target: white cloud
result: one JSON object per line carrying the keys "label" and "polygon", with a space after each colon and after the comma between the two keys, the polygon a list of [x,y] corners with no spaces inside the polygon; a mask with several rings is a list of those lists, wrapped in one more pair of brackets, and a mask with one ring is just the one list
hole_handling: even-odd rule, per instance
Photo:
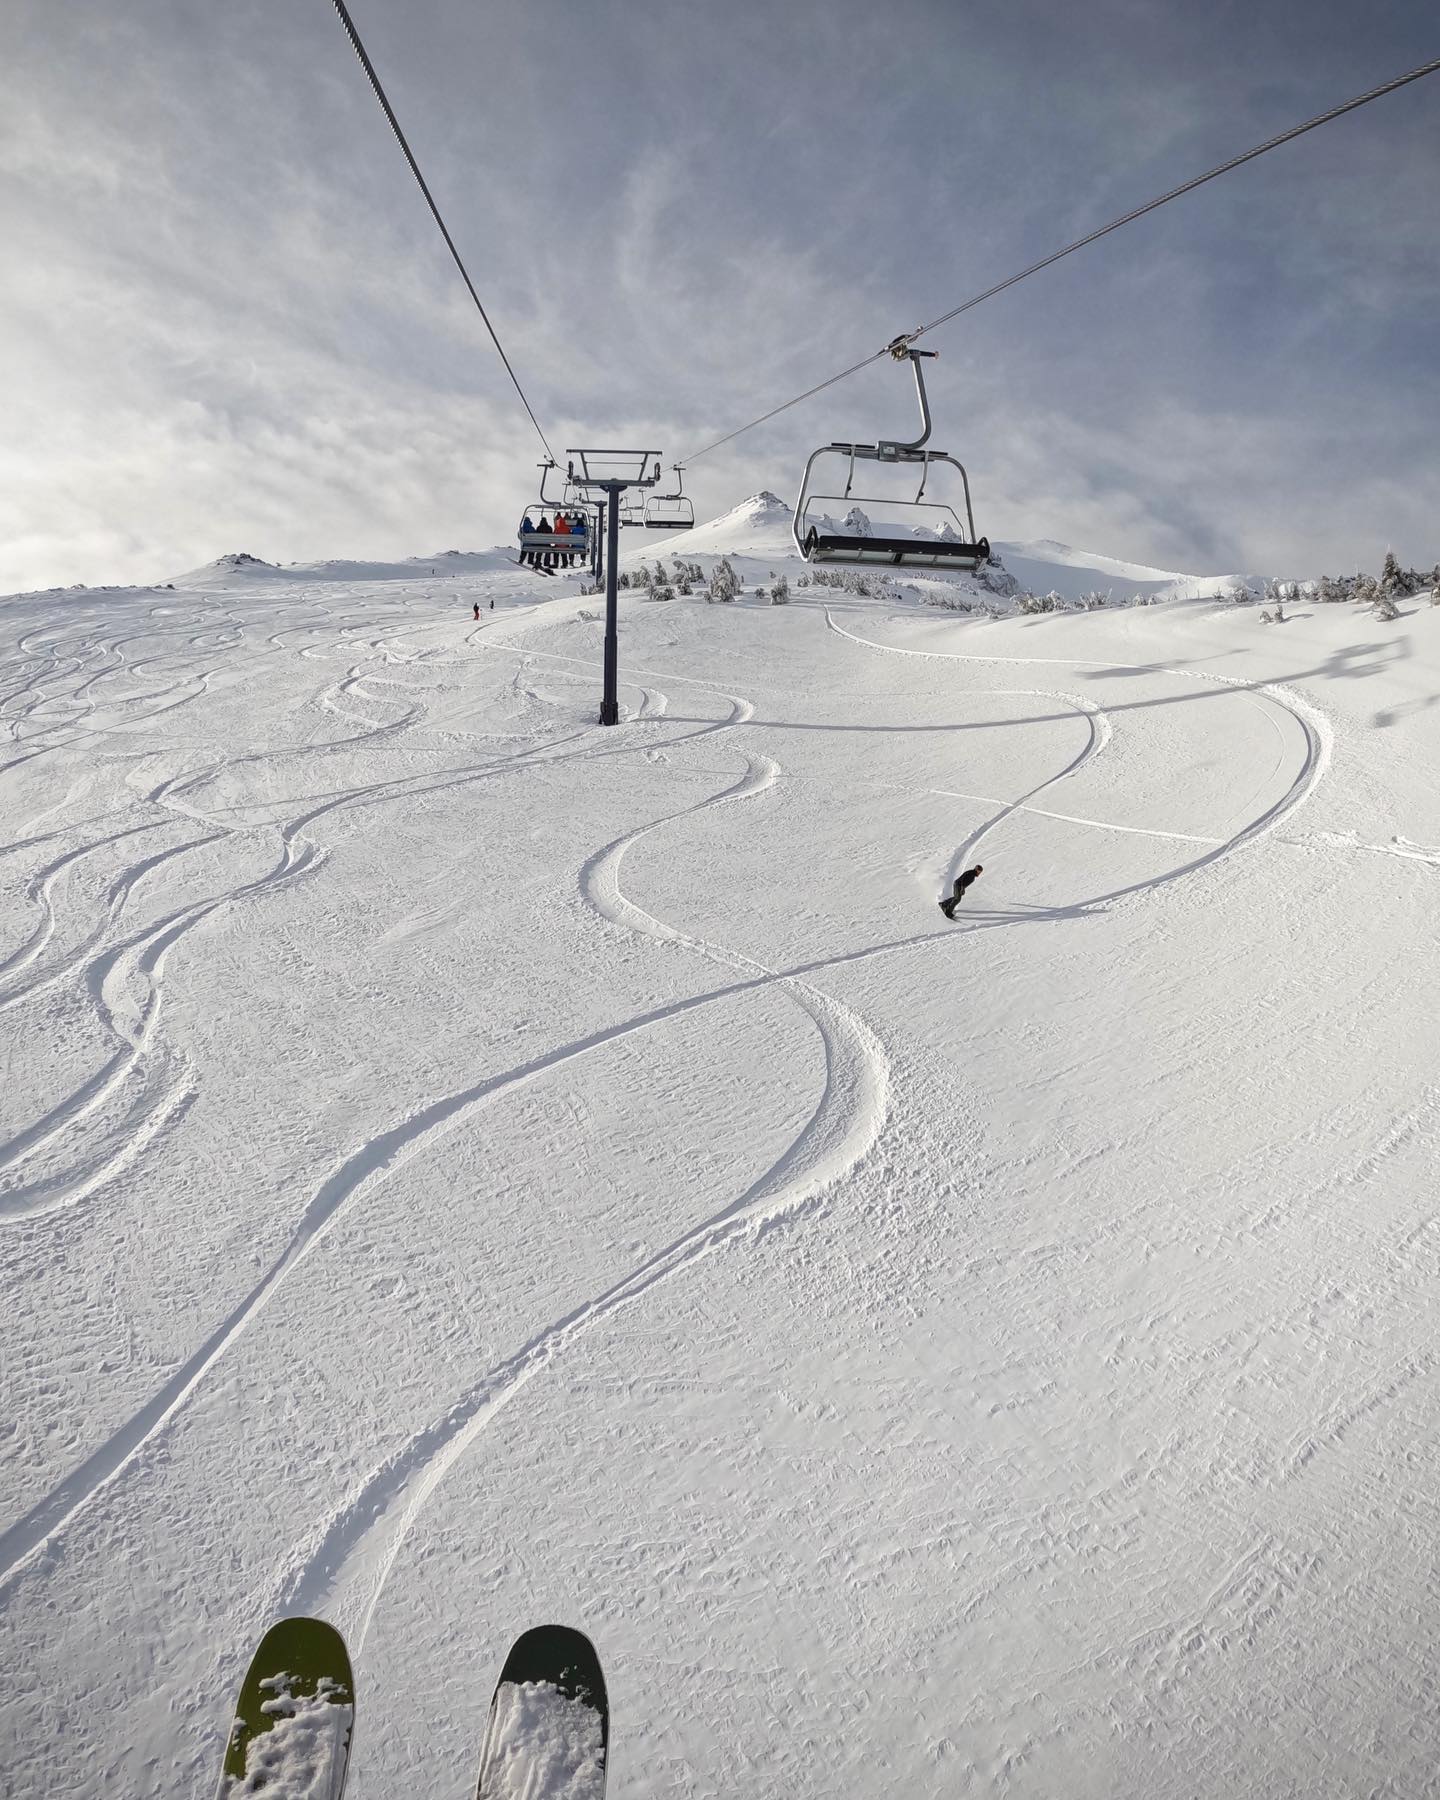
{"label": "white cloud", "polygon": [[[1261,68],[1216,91],[1195,46],[1222,47],[1225,17],[1170,20],[1147,54],[1143,6],[1104,0],[1082,20],[1029,1],[954,33],[949,9],[910,0],[889,20],[847,0],[818,20],[740,2],[723,17],[681,8],[656,32],[555,0],[483,17],[447,0],[360,21],[477,283],[553,445],[634,439],[676,457],[780,401],[1166,181],[1282,123]],[[143,579],[240,547],[273,559],[475,546],[510,534],[541,451],[334,20],[253,0],[201,17],[169,0],[58,9],[26,0],[10,20],[1,169],[0,369],[8,410],[0,451],[0,586]],[[971,465],[980,524],[996,536],[1061,536],[1150,561],[1293,569],[1357,564],[1388,540],[1417,561],[1440,555],[1429,505],[1438,465],[1424,433],[1440,374],[1422,350],[1440,279],[1434,235],[1416,229],[1438,174],[1433,128],[1401,95],[1081,254],[935,336],[936,441]],[[763,485],[789,494],[813,444],[906,428],[913,402],[882,364],[697,465],[689,478],[703,514]],[[1310,87],[1359,79],[1341,56]]]}

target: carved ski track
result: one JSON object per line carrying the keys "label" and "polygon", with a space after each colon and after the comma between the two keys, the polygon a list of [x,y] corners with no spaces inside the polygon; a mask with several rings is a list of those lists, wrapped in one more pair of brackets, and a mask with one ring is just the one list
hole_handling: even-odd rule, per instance
{"label": "carved ski track", "polygon": [[[286,1246],[266,1273],[152,1397],[0,1537],[0,1589],[93,1498],[114,1479],[181,1408],[208,1371],[353,1197],[415,1154],[434,1128],[452,1128],[461,1113],[566,1061],[710,1002],[781,977],[762,975],[631,1018],[426,1105],[350,1153],[318,1188]],[[303,876],[325,856],[319,849],[294,869],[285,868],[293,837],[314,819],[341,806],[396,797],[367,788],[326,800],[283,827],[286,854],[275,870],[251,885],[200,903],[151,930],[178,923],[183,930],[233,898],[269,886],[281,871]],[[731,714],[665,741],[674,744],[710,734],[751,718],[754,709],[745,699],[729,695]],[[422,792],[501,774],[545,747],[531,746],[504,760],[413,791]],[[649,746],[638,740],[603,751],[578,751],[539,760],[564,763],[591,755],[633,754]],[[187,779],[176,776],[149,796],[159,800]],[[52,1211],[72,1203],[68,1196],[43,1202],[41,1210]],[[93,1191],[96,1180],[88,1180],[84,1192]]]}
{"label": "carved ski track", "polygon": [[[177,683],[171,688],[141,697],[144,701],[160,698],[189,682],[199,682],[194,691],[143,713],[129,714],[113,725],[75,729],[79,721],[70,719],[43,729],[49,731],[71,730],[72,735],[39,745],[0,765],[1,775],[48,754],[73,746],[90,738],[112,737],[194,702],[207,692],[215,670],[208,670]],[[131,703],[128,699],[124,704],[128,707]],[[33,740],[20,740],[28,744]]]}
{"label": "carved ski track", "polygon": [[1388,855],[1399,859],[1416,861],[1434,867],[1440,867],[1440,846],[1425,846],[1402,836],[1395,836],[1385,843],[1369,843],[1360,841],[1357,833],[1323,830],[1280,840],[1300,848],[1320,848],[1363,853]]}
{"label": "carved ski track", "polygon": [[1058,700],[1070,706],[1087,723],[1087,740],[1074,757],[1058,771],[1044,778],[1016,800],[995,802],[998,811],[967,836],[950,860],[947,879],[953,880],[967,859],[988,835],[1014,813],[1025,809],[1028,802],[1047,788],[1076,772],[1082,765],[1103,751],[1113,740],[1113,732],[1108,718],[1100,708],[1084,698],[1049,691],[994,689],[987,692],[1026,698],[1042,697]]}
{"label": "carved ski track", "polygon": [[[327,853],[318,846],[296,846],[298,833],[315,818],[356,797],[347,795],[310,809],[281,827],[281,854],[275,866],[254,881],[178,910],[126,943],[108,949],[88,964],[87,979],[101,1024],[122,1043],[119,1051],[78,1089],[0,1149],[0,1173],[25,1162],[106,1102],[150,1054],[162,998],[165,954],[184,933],[220,907],[264,891],[321,867]],[[0,1222],[33,1217],[72,1206],[129,1162],[194,1096],[183,1069],[151,1107],[129,1110],[118,1142],[81,1172],[69,1171],[27,1187],[0,1192]],[[222,825],[207,834],[148,858],[123,873],[109,890],[109,924],[113,924],[138,880],[160,863],[246,829]],[[103,925],[65,966],[4,995],[0,1009],[71,972],[106,929]],[[176,794],[217,773],[224,761],[196,775],[172,777],[147,797],[154,804],[168,805]],[[132,978],[140,982],[143,994],[133,1029],[125,1024],[124,1015],[138,1009],[111,1003],[110,990],[122,993]],[[51,876],[98,845],[89,845],[62,858],[48,871]],[[51,933],[46,929],[37,943],[33,938],[24,961],[31,961]],[[172,809],[194,818],[202,816],[178,806]]]}
{"label": "carved ski track", "polygon": [[[0,1538],[0,1588],[4,1585],[92,1499],[115,1479],[185,1403],[208,1371],[350,1200],[394,1167],[401,1166],[435,1127],[451,1127],[465,1111],[580,1055],[732,994],[851,962],[903,951],[953,933],[941,929],[817,960],[790,970],[759,974],[628,1019],[427,1105],[348,1155],[316,1192],[285,1249],[259,1281],[154,1396]],[[665,741],[674,744],[710,734],[753,717],[753,706],[739,696],[730,696],[731,715]],[[631,753],[638,744],[601,751],[585,750],[543,760],[566,761]],[[370,789],[328,801],[305,819],[368,796]],[[502,763],[457,777],[455,783],[505,771]],[[506,761],[517,762],[545,748],[534,745]],[[978,922],[969,929],[988,929],[1008,921]],[[593,667],[592,660],[557,656],[561,660]],[[515,646],[495,645],[512,654],[532,654]],[[689,685],[710,686],[705,681],[673,676]],[[152,796],[181,781],[178,776]]]}
{"label": "carved ski track", "polygon": [[[53,935],[56,923],[52,895],[53,885],[66,868],[99,850],[130,837],[161,828],[162,821],[152,821],[146,824],[128,827],[67,851],[35,874],[27,887],[26,899],[40,908],[42,917],[28,937],[15,951],[0,961],[0,977],[25,968],[36,960]],[[12,988],[8,990],[0,989],[0,1009],[12,1004],[25,990]]]}
{"label": "carved ski track", "polygon": [[[105,896],[106,916],[62,962],[7,990],[0,989],[0,1012],[8,1010],[48,987],[72,976],[84,966],[91,952],[102,944],[107,931],[117,925],[130,895],[141,880],[166,863],[215,841],[225,833],[213,832],[172,846],[127,866],[110,885]],[[150,825],[135,828],[135,833],[162,828],[170,821],[157,821]]]}
{"label": "carved ski track", "polygon": [[1085,668],[1126,668],[1139,672],[1165,674],[1263,695],[1294,720],[1306,744],[1300,765],[1286,792],[1228,838],[1213,842],[1202,854],[1170,870],[1070,904],[1026,915],[1031,919],[1069,915],[1148,892],[1193,873],[1274,831],[1281,821],[1311,797],[1327,774],[1333,750],[1333,733],[1328,719],[1316,707],[1277,683],[1254,686],[1240,678],[1204,671],[1118,663],[1113,659],[1007,657],[974,653],[928,651],[881,644],[868,640],[838,624],[828,606],[824,609],[827,626],[839,635],[876,652],[933,660]]}
{"label": "carved ski track", "polygon": [[[317,1193],[285,1251],[267,1274],[156,1396],[0,1540],[0,1581],[7,1579],[116,1475],[184,1403],[206,1372],[351,1197],[403,1161],[433,1127],[448,1124],[469,1106],[613,1040],[731,994],[839,964],[908,949],[949,933],[933,931],[767,975],[762,974],[628,1020],[419,1110],[412,1118],[371,1140],[345,1160]],[[670,742],[705,735],[751,716],[748,704],[733,697],[730,719],[707,724]],[[327,802],[308,817],[369,796],[368,789]],[[566,761],[589,754],[624,754],[635,745],[602,752],[581,751],[546,760]],[[457,779],[474,779],[502,772],[503,764],[469,772]],[[536,755],[544,745],[520,751],[509,762]],[[689,1255],[705,1253],[691,1233]],[[738,1205],[763,1199],[754,1188]],[[696,1229],[726,1228],[723,1218]],[[514,646],[493,646],[523,655]],[[625,1295],[617,1293],[613,1304],[623,1304]]]}
{"label": "carved ski track", "polygon": [[[32,1156],[104,1103],[149,1052],[159,1014],[164,954],[181,935],[217,909],[318,869],[329,854],[317,846],[295,847],[300,831],[321,817],[344,806],[358,806],[450,788],[505,772],[507,765],[536,753],[527,748],[506,761],[439,781],[423,778],[402,797],[386,789],[416,781],[410,776],[395,784],[372,784],[328,799],[281,826],[282,856],[274,869],[252,882],[184,909],[92,963],[90,983],[103,1024],[122,1040],[125,1047],[79,1089],[38,1122],[0,1148],[0,1173]],[[161,1122],[193,1097],[187,1084],[178,1080],[116,1150],[74,1182],[63,1176],[24,1190],[0,1193],[0,1221],[31,1217],[71,1206],[132,1159],[142,1141],[149,1142]],[[118,969],[122,979],[132,972],[146,978],[148,988],[136,1033],[127,1033],[104,996]],[[220,830],[150,858],[117,885],[122,898],[149,867],[245,828],[222,826]],[[163,804],[223,765],[218,765],[199,776],[163,784],[149,798]],[[733,723],[746,703],[735,702],[730,719],[702,728],[702,732]],[[70,971],[67,967],[22,990],[18,998]],[[138,952],[131,962],[122,961],[129,952]],[[182,808],[192,818],[206,815]],[[159,956],[150,952],[159,943]]]}
{"label": "carved ski track", "polygon": [[[1128,835],[1140,835],[1172,841],[1208,845],[1218,845],[1228,841],[1221,838],[1131,826],[1079,816],[1030,805],[1023,801],[1010,804],[1010,812],[1021,812],[1055,820]],[[877,791],[928,795],[999,807],[1007,804],[998,798],[937,787],[916,787],[907,784],[887,783],[866,784]],[[1056,697],[1047,689],[1042,697]]]}
{"label": "carved ski track", "polygon": [[[856,1014],[796,974],[772,970],[752,958],[671,927],[625,897],[619,885],[619,868],[626,850],[645,834],[706,809],[757,796],[772,787],[781,770],[768,756],[748,756],[746,770],[729,788],[622,836],[589,858],[580,871],[580,892],[601,918],[659,942],[679,945],[753,978],[743,986],[778,983],[788,988],[815,1025],[826,1051],[824,1090],[804,1127],[775,1163],[736,1200],[679,1236],[600,1294],[576,1306],[532,1337],[522,1348],[487,1371],[436,1421],[387,1459],[335,1515],[313,1553],[288,1579],[278,1603],[284,1610],[310,1611],[327,1605],[338,1573],[365,1537],[386,1530],[389,1515],[408,1488],[411,1492],[389,1530],[357,1629],[362,1646],[384,1586],[413,1525],[451,1467],[524,1385],[590,1327],[737,1238],[797,1218],[858,1164],[878,1139],[888,1115],[889,1064],[878,1038]],[[732,718],[753,716],[749,703],[732,697]],[[838,1098],[840,1120],[829,1117]]]}
{"label": "carved ski track", "polygon": [[[277,885],[303,876],[324,861],[326,853],[317,845],[296,845],[288,837],[277,865],[254,881],[182,908],[90,961],[86,978],[101,1024],[120,1042],[121,1048],[77,1090],[0,1149],[0,1174],[23,1163],[104,1104],[153,1052],[153,1042],[162,1006],[164,965],[168,953],[186,932],[224,906],[274,890]],[[184,1058],[166,1052],[158,1066],[180,1071],[162,1096],[116,1144],[80,1176],[54,1176],[32,1187],[0,1192],[0,1222],[68,1208],[93,1190],[105,1176],[132,1160],[139,1147],[154,1136],[160,1119],[171,1116],[191,1092]],[[174,855],[222,839],[224,831],[182,846]],[[132,981],[141,989],[139,1004],[130,1004],[125,996]]]}

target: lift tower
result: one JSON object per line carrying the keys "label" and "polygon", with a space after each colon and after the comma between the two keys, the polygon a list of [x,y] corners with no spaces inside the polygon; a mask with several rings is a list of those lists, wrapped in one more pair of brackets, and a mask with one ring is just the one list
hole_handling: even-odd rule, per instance
{"label": "lift tower", "polygon": [[599,723],[604,726],[618,724],[618,532],[621,495],[631,489],[651,489],[659,482],[661,465],[658,451],[567,449],[567,479],[574,488],[604,494],[606,538],[605,568],[606,584],[606,627],[604,643],[604,681]]}

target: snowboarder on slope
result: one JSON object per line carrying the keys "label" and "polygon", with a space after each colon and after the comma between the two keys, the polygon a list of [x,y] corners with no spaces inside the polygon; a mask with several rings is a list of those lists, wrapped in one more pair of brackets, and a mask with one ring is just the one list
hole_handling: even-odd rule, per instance
{"label": "snowboarder on slope", "polygon": [[955,910],[967,890],[983,872],[983,865],[976,864],[973,868],[965,870],[955,879],[953,894],[940,900],[938,904],[947,917],[953,919]]}
{"label": "snowboarder on slope", "polygon": [[475,601],[473,609],[473,615],[475,620],[478,621],[480,617],[480,610],[478,601]]}

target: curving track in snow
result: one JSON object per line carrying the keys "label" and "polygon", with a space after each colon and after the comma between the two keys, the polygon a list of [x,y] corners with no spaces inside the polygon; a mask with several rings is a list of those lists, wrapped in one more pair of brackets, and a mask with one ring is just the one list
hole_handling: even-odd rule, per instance
{"label": "curving track in snow", "polygon": [[[156,1440],[210,1371],[338,1216],[436,1136],[469,1121],[491,1099],[623,1037],[750,988],[782,982],[806,1005],[824,1038],[835,1091],[881,1098],[880,1109],[860,1107],[878,1133],[884,1094],[883,1053],[865,1026],[803,979],[824,968],[894,953],[952,935],[946,927],[787,969],[773,970],[660,922],[622,894],[618,875],[625,852],[641,835],[689,812],[762,794],[776,777],[763,760],[753,760],[737,784],[682,812],[644,826],[598,851],[581,872],[582,891],[600,916],[659,942],[679,943],[732,969],[739,979],[696,996],[637,1015],[442,1097],[371,1137],[339,1165],[317,1190],[280,1255],[240,1302],[175,1373],[85,1461],[0,1537],[0,1582],[9,1578]],[[283,823],[278,864],[259,880],[178,911],[87,965],[86,982],[123,1044],[112,1063],[53,1114],[6,1147],[11,1162],[60,1134],[121,1082],[154,1042],[165,954],[181,934],[223,904],[309,872],[323,860],[323,850],[297,841],[305,827],[339,808],[377,804],[502,775],[530,763],[635,753],[639,745],[557,751],[554,743],[531,746],[509,757],[435,777],[405,777],[349,789]],[[462,1414],[420,1434],[412,1447],[372,1478],[387,1507],[416,1483],[431,1492],[423,1473],[463,1433],[579,1330],[667,1276],[759,1218],[803,1204],[831,1157],[800,1148],[834,1139],[831,1121],[816,1115],[787,1156],[740,1199],[582,1308],[554,1323],[470,1390]],[[1215,860],[1269,830],[1315,789],[1329,752],[1322,722],[1292,697],[1261,690],[1300,724],[1309,750],[1286,795],[1225,840],[1205,841],[1203,853],[1172,871],[1080,902],[1091,906],[1158,886]],[[173,1078],[105,1156],[82,1170],[69,1188],[52,1182],[0,1200],[0,1218],[53,1210],[91,1192],[142,1149],[185,1103],[185,1083]],[[1104,710],[1073,695],[1028,688],[1005,691],[1057,699],[1087,720],[1087,742],[1070,762],[1014,801],[1005,801],[956,851],[956,866],[1006,819],[1103,750],[1110,737]],[[289,1584],[298,1597],[329,1583],[365,1512],[358,1498],[327,1530],[321,1548]],[[1046,663],[1073,667],[1117,666],[1080,660],[976,657],[882,645],[845,629],[826,611],[830,628],[872,652],[962,662]],[[251,753],[239,762],[318,754],[405,729],[415,716],[413,707],[400,722],[365,722],[355,739]],[[199,819],[184,800],[229,762],[165,782],[150,798]],[[750,717],[748,703],[732,699],[730,717],[666,739],[674,745],[729,729]],[[592,661],[481,641],[487,651],[592,667]],[[668,704],[659,690],[646,690],[641,716],[664,719]],[[142,870],[114,883],[113,923]],[[352,664],[343,682],[352,690],[362,672]],[[967,929],[993,929],[1009,920],[974,922]],[[1192,680],[1228,680],[1172,670]]]}
{"label": "curving track in snow", "polygon": [[[1224,838],[1195,838],[1185,834],[1158,834],[1204,845],[1199,854],[1163,874],[1138,880],[1075,902],[1065,912],[1098,906],[1146,893],[1205,868],[1272,833],[1315,793],[1328,771],[1333,751],[1333,733],[1326,716],[1292,691],[1273,683],[1252,684],[1235,677],[1175,667],[1116,663],[1113,659],[1029,658],[914,649],[877,642],[841,626],[828,606],[824,611],[828,629],[859,646],[879,654],[975,665],[1107,669],[1166,675],[1237,692],[1286,716],[1297,729],[1303,749],[1288,785],[1278,797]],[[958,866],[968,852],[1009,813],[1019,810],[1059,776],[1042,783],[1019,801],[1007,806],[961,846],[952,866]],[[1074,698],[1046,689],[1045,696],[1076,704]],[[1095,821],[1077,819],[1070,821],[1107,829]],[[1063,773],[1074,773],[1077,763]]]}
{"label": "curving track in snow", "polygon": [[[619,881],[623,856],[640,838],[702,812],[759,797],[773,787],[781,770],[769,757],[747,755],[745,770],[733,784],[699,802],[626,833],[587,859],[579,874],[580,892],[601,920],[660,945],[684,948],[748,978],[744,985],[779,983],[810,1018],[823,1044],[826,1071],[822,1092],[801,1130],[777,1160],[735,1200],[682,1233],[623,1277],[534,1334],[520,1349],[487,1370],[436,1420],[394,1453],[347,1499],[323,1530],[317,1547],[287,1579],[277,1603],[287,1609],[336,1608],[337,1586],[352,1563],[363,1560],[369,1573],[361,1600],[345,1596],[338,1604],[363,1644],[388,1577],[421,1512],[454,1464],[525,1385],[590,1329],[735,1240],[798,1217],[855,1168],[878,1140],[888,1113],[889,1070],[882,1044],[864,1020],[795,972],[779,971],[666,923],[626,896]],[[754,712],[749,702],[732,698],[732,711],[720,729],[746,723]],[[648,689],[641,717],[663,717],[666,696]],[[737,991],[734,987],[684,1003],[687,1009]]]}

